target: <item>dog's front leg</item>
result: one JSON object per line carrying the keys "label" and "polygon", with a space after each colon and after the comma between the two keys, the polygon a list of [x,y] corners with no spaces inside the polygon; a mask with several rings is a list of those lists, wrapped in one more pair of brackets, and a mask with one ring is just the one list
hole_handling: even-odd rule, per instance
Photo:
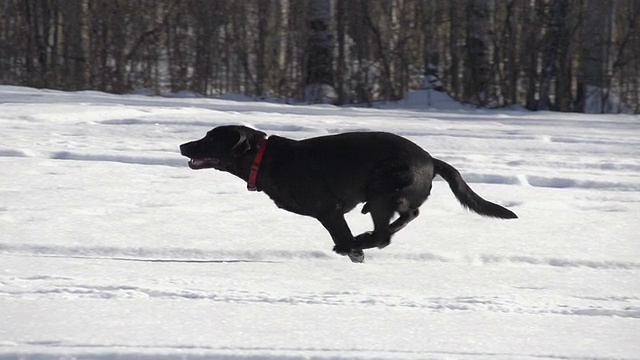
{"label": "dog's front leg", "polygon": [[343,214],[339,213],[333,213],[318,219],[331,235],[335,245],[333,249],[336,253],[345,256],[349,256],[352,262],[361,263],[364,261],[364,254],[362,249],[356,249],[356,244],[351,231],[347,224]]}

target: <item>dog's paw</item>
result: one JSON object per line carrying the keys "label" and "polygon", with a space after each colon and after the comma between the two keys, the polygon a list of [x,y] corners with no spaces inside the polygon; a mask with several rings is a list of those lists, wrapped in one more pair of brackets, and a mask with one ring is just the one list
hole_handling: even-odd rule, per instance
{"label": "dog's paw", "polygon": [[340,255],[345,256],[349,255],[352,250],[350,247],[346,246],[335,245],[333,248],[333,251]]}
{"label": "dog's paw", "polygon": [[360,263],[364,262],[365,257],[362,249],[357,249],[349,248],[344,246],[340,246],[336,245],[333,249],[337,254],[344,256],[348,256],[352,262],[356,263]]}
{"label": "dog's paw", "polygon": [[351,261],[355,263],[363,263],[365,258],[365,256],[362,250],[358,249],[353,249],[348,255]]}

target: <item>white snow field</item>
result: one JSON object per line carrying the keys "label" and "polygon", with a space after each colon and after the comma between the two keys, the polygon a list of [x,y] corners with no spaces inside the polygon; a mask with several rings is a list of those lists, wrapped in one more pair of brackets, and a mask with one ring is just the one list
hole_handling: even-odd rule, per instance
{"label": "white snow field", "polygon": [[[640,359],[640,118],[628,115],[592,115],[465,108],[434,93],[431,107],[424,106],[424,93],[414,93],[405,101],[376,108],[301,106],[249,101],[111,95],[97,92],[70,93],[0,85],[0,359],[351,359]],[[365,264],[355,264],[333,253],[331,238],[316,220],[279,210],[265,194],[248,192],[242,180],[215,170],[191,171],[178,151],[179,144],[200,138],[212,127],[224,124],[240,124],[297,139],[349,131],[382,130],[404,135],[437,157],[454,165],[480,196],[510,208],[521,217],[516,220],[487,219],[462,209],[444,181],[438,178],[421,214],[383,250],[368,250]],[[368,230],[372,222],[357,209],[347,216],[355,234]]]}

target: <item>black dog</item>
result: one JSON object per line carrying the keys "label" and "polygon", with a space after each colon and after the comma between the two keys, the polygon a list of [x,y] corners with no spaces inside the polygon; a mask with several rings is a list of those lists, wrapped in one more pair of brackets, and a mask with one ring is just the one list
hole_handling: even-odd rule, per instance
{"label": "black dog", "polygon": [[[243,126],[220,126],[209,131],[203,139],[180,145],[181,154],[191,159],[188,166],[192,169],[213,168],[233,174],[247,182],[249,190],[263,191],[282,209],[318,219],[329,232],[335,244],[334,251],[342,255],[348,255],[353,262],[363,262],[364,256],[363,249],[389,246],[391,237],[420,214],[418,209],[430,194],[433,178],[438,174],[445,179],[459,202],[465,207],[481,215],[505,219],[517,218],[516,214],[503,207],[485,200],[472,191],[454,167],[433,157],[414,143],[397,135],[381,132],[354,132],[297,141],[278,136],[266,137],[265,133]],[[354,237],[343,216],[360,203],[365,203],[361,213],[371,213],[375,230]],[[395,213],[400,214],[397,220],[390,222]]]}

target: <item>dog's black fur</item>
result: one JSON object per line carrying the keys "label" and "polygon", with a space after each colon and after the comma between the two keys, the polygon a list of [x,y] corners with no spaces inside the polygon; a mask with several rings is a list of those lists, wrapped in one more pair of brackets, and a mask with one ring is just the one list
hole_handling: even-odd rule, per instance
{"label": "dog's black fur", "polygon": [[[381,248],[389,245],[392,236],[420,214],[418,209],[430,194],[433,178],[438,174],[445,179],[459,202],[465,207],[481,215],[504,219],[517,218],[516,214],[501,206],[482,199],[468,186],[454,167],[440,160],[433,158],[424,150],[409,140],[393,134],[381,132],[357,132],[326,136],[297,141],[278,136],[271,136],[265,144],[266,133],[243,126],[220,126],[209,131],[203,139],[180,145],[181,154],[191,159],[188,165],[193,169],[213,168],[233,174],[247,181],[260,146],[266,146],[257,176],[257,189],[265,192],[280,208],[299,214],[314,217],[328,230],[335,244],[334,249],[338,254],[347,255],[355,262],[363,262],[364,256],[363,249],[376,247]],[[365,203],[361,213],[371,213],[375,230],[353,236],[343,216],[360,203]],[[397,220],[390,222],[395,213],[399,214]]]}

